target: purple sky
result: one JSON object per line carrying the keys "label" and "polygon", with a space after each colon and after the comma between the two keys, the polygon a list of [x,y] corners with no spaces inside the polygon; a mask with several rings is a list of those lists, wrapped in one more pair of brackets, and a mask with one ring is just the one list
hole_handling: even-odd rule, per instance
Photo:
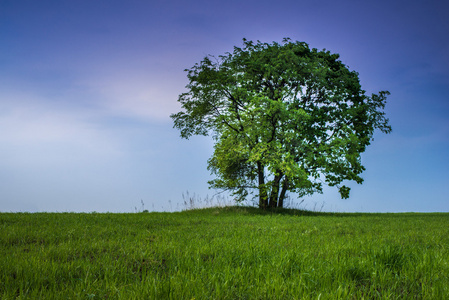
{"label": "purple sky", "polygon": [[281,42],[284,37],[307,42],[310,46],[340,54],[342,62],[359,73],[363,88],[369,93],[387,89],[391,92],[386,109],[394,132],[389,135],[378,135],[362,157],[366,169],[362,185],[351,184],[351,198],[342,201],[335,189],[326,189],[324,194],[306,198],[301,207],[331,211],[401,212],[406,211],[449,211],[449,2],[445,1],[274,1],[93,1],[1,0],[0,5],[0,211],[91,211],[132,212],[144,202],[147,210],[182,210],[182,193],[189,192],[203,198],[214,195],[215,190],[208,190],[207,181],[211,179],[205,165],[212,152],[213,141],[209,136],[182,140],[168,115],[180,110],[176,97],[184,91],[187,80],[184,69],[189,68],[208,54],[219,55],[242,45],[242,39]]}

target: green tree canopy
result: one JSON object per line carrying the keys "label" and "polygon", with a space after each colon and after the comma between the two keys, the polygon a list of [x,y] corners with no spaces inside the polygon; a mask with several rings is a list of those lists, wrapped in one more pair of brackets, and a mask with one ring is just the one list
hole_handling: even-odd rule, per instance
{"label": "green tree canopy", "polygon": [[171,115],[175,128],[179,128],[183,139],[195,135],[212,135],[215,140],[214,152],[208,163],[208,168],[217,178],[209,182],[211,187],[232,191],[237,200],[243,200],[249,195],[259,196],[259,207],[281,207],[288,192],[302,196],[322,191],[323,184],[337,186],[342,198],[349,198],[349,188],[340,184],[346,180],[362,183],[360,175],[365,169],[361,162],[361,155],[370,143],[376,129],[388,134],[391,130],[383,111],[389,91],[384,91],[367,96],[361,87],[357,72],[349,70],[339,59],[339,55],[325,50],[310,49],[307,43],[284,39],[282,43],[255,43],[244,39],[242,48],[234,47],[234,51],[218,57],[208,56],[191,68],[186,70],[189,83],[186,87],[188,91],[178,97],[184,111]]}

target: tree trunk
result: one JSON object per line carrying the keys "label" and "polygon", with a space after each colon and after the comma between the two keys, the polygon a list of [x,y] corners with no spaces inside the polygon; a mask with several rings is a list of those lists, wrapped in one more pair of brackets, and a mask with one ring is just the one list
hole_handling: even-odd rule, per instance
{"label": "tree trunk", "polygon": [[278,171],[274,178],[270,196],[269,206],[272,207],[277,207],[278,205],[278,199],[280,182],[283,175],[282,174],[280,171]]}
{"label": "tree trunk", "polygon": [[258,174],[259,194],[259,208],[263,208],[263,209],[267,208],[268,204],[268,197],[265,185],[264,178],[264,167],[261,162],[257,162]]}
{"label": "tree trunk", "polygon": [[278,207],[283,207],[283,203],[285,198],[286,193],[288,189],[288,178],[286,177],[283,182],[282,187],[281,193],[279,197],[279,200]]}

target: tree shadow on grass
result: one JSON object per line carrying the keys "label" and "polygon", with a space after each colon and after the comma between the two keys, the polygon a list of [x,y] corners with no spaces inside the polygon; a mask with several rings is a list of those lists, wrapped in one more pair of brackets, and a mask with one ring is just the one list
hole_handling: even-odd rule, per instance
{"label": "tree shadow on grass", "polygon": [[[257,207],[249,206],[226,206],[222,207],[212,207],[200,209],[194,209],[195,212],[207,213],[216,214],[214,215],[230,213],[233,214],[250,215],[254,215],[271,216],[275,215],[296,216],[326,217],[357,217],[370,215],[371,216],[380,214],[378,213],[346,213],[324,212],[320,212],[301,209],[289,208],[271,208],[261,209]],[[188,210],[184,212],[190,212]],[[191,213],[194,210],[190,210]]]}

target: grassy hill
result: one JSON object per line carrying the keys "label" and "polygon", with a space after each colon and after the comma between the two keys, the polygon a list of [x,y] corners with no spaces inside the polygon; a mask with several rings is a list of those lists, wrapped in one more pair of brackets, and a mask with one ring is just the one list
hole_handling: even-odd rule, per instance
{"label": "grassy hill", "polygon": [[318,213],[296,210],[261,211],[247,206],[203,209],[171,213],[100,214],[52,213],[0,213],[0,299],[30,298],[34,299],[263,299],[449,299],[449,213],[423,214],[410,213],[398,214],[360,214]]}

